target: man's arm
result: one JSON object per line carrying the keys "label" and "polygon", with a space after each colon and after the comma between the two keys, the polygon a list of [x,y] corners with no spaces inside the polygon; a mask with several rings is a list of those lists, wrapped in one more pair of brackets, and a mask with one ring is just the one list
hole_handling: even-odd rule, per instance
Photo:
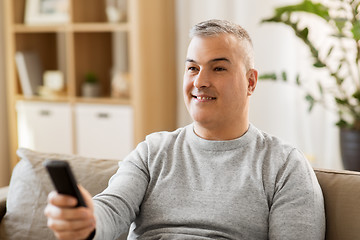
{"label": "man's arm", "polygon": [[150,178],[147,165],[148,153],[146,141],[138,145],[136,150],[131,153],[123,162],[121,162],[117,173],[110,179],[108,187],[104,191],[93,198],[94,202],[94,207],[96,219],[96,232],[95,239],[115,239],[127,231],[128,231],[130,224],[134,221],[140,210],[140,206],[142,202],[148,186],[149,178]]}
{"label": "man's arm", "polygon": [[144,142],[138,145],[137,149],[132,152],[121,164],[116,174],[110,179],[108,187],[101,193],[96,196],[92,199],[90,193],[80,186],[78,186],[84,198],[88,208],[81,207],[77,208],[73,208],[76,204],[75,198],[58,194],[55,192],[50,193],[48,199],[48,204],[45,210],[45,214],[48,219],[48,225],[59,239],[85,239],[93,233],[96,227],[96,234],[94,239],[115,239],[127,231],[132,221],[136,218],[148,184],[149,176],[146,164],[147,157],[147,144]]}
{"label": "man's arm", "polygon": [[315,174],[307,160],[298,150],[293,150],[289,155],[283,167],[277,174],[276,181],[275,191],[270,211],[269,220],[269,239],[324,239],[325,233],[325,217],[323,195]]}

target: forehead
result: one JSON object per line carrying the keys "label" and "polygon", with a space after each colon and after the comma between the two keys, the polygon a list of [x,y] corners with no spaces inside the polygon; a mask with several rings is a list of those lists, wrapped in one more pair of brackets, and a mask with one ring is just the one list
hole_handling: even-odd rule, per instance
{"label": "forehead", "polygon": [[243,54],[243,46],[242,41],[238,39],[238,38],[231,34],[221,34],[214,36],[197,36],[193,37],[189,45],[187,53],[187,59],[191,59],[197,62],[202,62],[202,61],[206,62],[212,59],[219,58],[226,58],[231,61],[235,61],[240,58]]}

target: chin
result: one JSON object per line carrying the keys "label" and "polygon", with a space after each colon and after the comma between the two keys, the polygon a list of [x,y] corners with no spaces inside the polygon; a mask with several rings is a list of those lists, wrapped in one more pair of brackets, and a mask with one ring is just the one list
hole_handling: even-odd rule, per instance
{"label": "chin", "polygon": [[191,114],[191,116],[194,122],[196,122],[201,125],[204,126],[205,126],[211,123],[212,122],[213,122],[211,118],[212,117],[207,114],[203,114],[195,113],[196,114]]}

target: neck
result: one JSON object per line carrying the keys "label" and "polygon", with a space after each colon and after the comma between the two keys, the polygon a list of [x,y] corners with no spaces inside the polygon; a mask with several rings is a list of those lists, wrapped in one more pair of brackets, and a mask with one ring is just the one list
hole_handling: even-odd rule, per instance
{"label": "neck", "polygon": [[238,138],[245,134],[247,132],[249,125],[249,121],[247,120],[248,121],[243,121],[237,125],[218,126],[204,126],[201,124],[197,122],[194,123],[194,128],[195,134],[204,139],[209,140],[230,140]]}

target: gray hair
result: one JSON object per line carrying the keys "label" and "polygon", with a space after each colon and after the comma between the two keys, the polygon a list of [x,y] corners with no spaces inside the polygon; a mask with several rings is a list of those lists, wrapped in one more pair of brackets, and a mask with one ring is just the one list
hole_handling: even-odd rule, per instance
{"label": "gray hair", "polygon": [[244,42],[248,46],[245,46],[247,62],[247,66],[249,69],[254,67],[253,45],[249,34],[244,28],[239,25],[229,21],[225,20],[212,19],[212,20],[203,21],[193,26],[189,34],[190,38],[197,37],[209,37],[214,36],[225,33],[228,34],[232,34],[238,38],[239,40]]}

